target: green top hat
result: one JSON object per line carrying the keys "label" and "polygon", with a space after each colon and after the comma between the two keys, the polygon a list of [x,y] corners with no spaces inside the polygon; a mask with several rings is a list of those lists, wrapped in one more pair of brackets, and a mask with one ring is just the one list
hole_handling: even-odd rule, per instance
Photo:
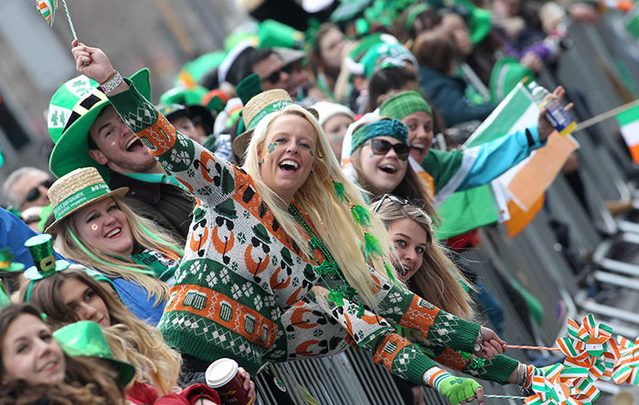
{"label": "green top hat", "polygon": [[53,336],[66,354],[72,357],[78,356],[99,358],[108,361],[118,372],[118,385],[123,388],[130,383],[135,374],[136,370],[131,364],[115,359],[98,323],[91,321],[80,321],[65,326],[55,331]]}
{"label": "green top hat", "polygon": [[65,260],[56,260],[52,242],[52,236],[48,234],[41,234],[29,238],[24,244],[28,249],[33,259],[34,265],[28,268],[24,273],[25,278],[32,281],[39,280],[50,276],[69,267],[70,263]]}
{"label": "green top hat", "polygon": [[[48,127],[50,136],[55,145],[50,157],[49,166],[51,171],[56,177],[60,177],[78,168],[91,166],[96,168],[107,178],[110,172],[107,167],[99,164],[89,157],[88,140],[89,130],[104,107],[111,105],[107,97],[100,89],[98,83],[82,75],[63,83],[54,94],[50,101],[48,113]],[[147,100],[151,98],[151,86],[148,68],[144,68],[132,75],[129,79]]]}
{"label": "green top hat", "polygon": [[301,32],[287,25],[277,21],[268,19],[260,22],[258,29],[259,44],[260,48],[275,48],[277,47],[298,49],[303,47],[304,41],[304,34]]}
{"label": "green top hat", "polygon": [[22,263],[17,263],[13,262],[14,257],[12,253],[9,249],[0,249],[0,272],[8,272],[10,273],[23,271],[25,267]]}

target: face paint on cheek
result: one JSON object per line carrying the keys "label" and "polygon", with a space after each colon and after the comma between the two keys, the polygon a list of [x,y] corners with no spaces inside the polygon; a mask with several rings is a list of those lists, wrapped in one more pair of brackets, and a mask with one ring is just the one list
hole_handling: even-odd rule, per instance
{"label": "face paint on cheek", "polygon": [[274,152],[278,145],[277,143],[273,142],[274,143],[270,143],[267,148],[269,154],[272,154]]}
{"label": "face paint on cheek", "polygon": [[98,229],[98,225],[97,224],[93,224],[92,226],[91,224],[91,228],[94,232],[95,231]]}

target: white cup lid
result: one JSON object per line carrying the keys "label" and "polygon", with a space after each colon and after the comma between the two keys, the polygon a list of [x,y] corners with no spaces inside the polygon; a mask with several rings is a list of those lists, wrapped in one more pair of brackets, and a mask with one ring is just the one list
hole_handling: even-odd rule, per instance
{"label": "white cup lid", "polygon": [[234,378],[238,371],[239,365],[235,360],[227,358],[222,358],[210,364],[205,373],[205,378],[208,386],[215,388],[222,387]]}

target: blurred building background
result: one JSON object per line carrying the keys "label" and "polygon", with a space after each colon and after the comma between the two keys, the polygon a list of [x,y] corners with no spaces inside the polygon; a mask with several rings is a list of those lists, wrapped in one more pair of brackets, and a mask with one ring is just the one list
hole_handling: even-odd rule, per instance
{"label": "blurred building background", "polygon": [[[236,6],[234,0],[113,0],[109,1],[91,0],[66,0],[79,38],[86,44],[104,48],[113,63],[123,74],[129,75],[145,65],[151,68],[155,103],[159,94],[172,87],[175,76],[184,63],[204,53],[223,48],[224,38],[237,27],[250,22],[250,17]],[[35,10],[35,0],[0,0],[0,147],[5,155],[6,165],[0,171],[0,184],[13,169],[29,164],[46,170],[50,150],[53,146],[48,134],[45,115],[50,98],[60,84],[76,75],[70,50],[71,34],[60,0],[53,29],[48,26]]]}

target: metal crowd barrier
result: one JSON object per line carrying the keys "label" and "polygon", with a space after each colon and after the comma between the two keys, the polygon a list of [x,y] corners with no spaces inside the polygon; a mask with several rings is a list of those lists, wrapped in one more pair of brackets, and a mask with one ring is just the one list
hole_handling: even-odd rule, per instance
{"label": "metal crowd barrier", "polygon": [[[613,325],[618,332],[631,337],[639,333],[639,316],[631,309],[639,298],[636,293],[639,288],[639,219],[636,213],[615,219],[606,208],[606,200],[635,199],[636,193],[632,182],[639,172],[616,135],[619,129],[612,119],[575,135],[580,142],[581,171],[588,199],[589,213],[583,209],[563,176],[559,176],[547,192],[545,207],[525,230],[513,239],[508,238],[500,225],[481,229],[481,247],[461,254],[503,305],[506,328],[502,337],[514,344],[553,345],[556,338],[564,334],[566,317],[578,317],[584,312],[592,312]],[[562,82],[575,95],[576,115],[581,119],[606,111],[638,96],[639,90],[631,81],[639,82],[639,46],[624,34],[618,15],[608,14],[595,26],[573,24],[569,30],[574,45],[561,57],[557,78],[546,75],[541,80],[549,86],[554,82]],[[368,354],[352,348],[338,355],[269,366],[271,372],[282,380],[297,404],[402,404],[401,396],[391,376],[382,368],[372,363]],[[568,225],[572,250],[595,267],[589,280],[619,291],[611,302],[594,302],[579,284],[573,270],[562,254],[561,249],[549,224],[550,219],[557,219]],[[505,278],[516,281],[541,301],[545,312],[544,322],[530,331],[499,281]],[[259,374],[256,378],[259,404],[276,404],[275,396]],[[482,382],[487,393],[519,395],[517,387]],[[430,389],[425,389],[426,404],[443,405],[447,402]],[[512,350],[508,355],[526,361],[526,354]],[[604,387],[605,392],[614,392],[614,387]]]}

